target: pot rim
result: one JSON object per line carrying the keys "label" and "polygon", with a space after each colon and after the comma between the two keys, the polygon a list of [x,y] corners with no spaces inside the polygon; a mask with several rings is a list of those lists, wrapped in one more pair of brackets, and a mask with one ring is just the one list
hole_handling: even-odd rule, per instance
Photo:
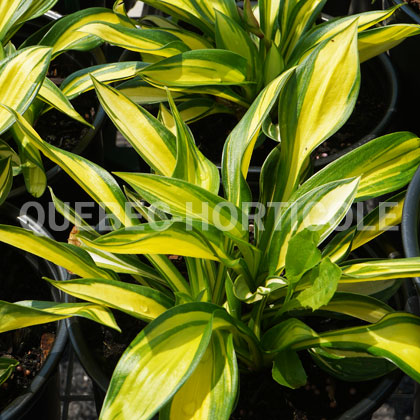
{"label": "pot rim", "polygon": [[[420,255],[419,239],[418,235],[419,231],[420,196],[420,165],[416,171],[408,187],[404,204],[401,225],[402,237],[404,252],[406,257],[419,257]],[[420,277],[413,278],[419,297],[420,297]]]}
{"label": "pot rim", "polygon": [[404,0],[390,0],[396,5],[402,5],[399,10],[401,10],[411,19],[417,24],[420,24],[420,14],[415,12]]}

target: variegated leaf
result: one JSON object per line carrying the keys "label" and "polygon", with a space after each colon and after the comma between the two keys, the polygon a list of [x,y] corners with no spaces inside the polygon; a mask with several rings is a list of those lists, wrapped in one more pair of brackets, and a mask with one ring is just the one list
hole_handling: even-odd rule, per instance
{"label": "variegated leaf", "polygon": [[311,191],[292,203],[283,211],[277,210],[279,214],[274,225],[274,231],[271,236],[271,240],[268,245],[266,255],[269,272],[271,274],[275,274],[284,267],[289,241],[291,237],[306,228],[316,230],[320,235],[321,242],[328,234],[332,232],[346,214],[352,203],[357,190],[358,183],[358,179],[351,179],[338,181],[326,184]]}
{"label": "variegated leaf", "polygon": [[261,29],[264,34],[266,39],[271,41],[275,32],[276,28],[278,24],[278,17],[280,10],[283,14],[285,12],[284,7],[287,2],[279,0],[266,0],[259,2],[259,7],[260,23]]}
{"label": "variegated leaf", "polygon": [[380,260],[373,260],[360,261],[353,263],[349,261],[341,265],[342,271],[342,277],[340,281],[341,284],[371,281],[378,281],[399,278],[407,278],[420,276],[420,257],[412,258]]}
{"label": "variegated leaf", "polygon": [[136,51],[142,53],[151,53],[163,57],[170,57],[181,53],[190,50],[190,49],[181,39],[174,35],[165,31],[157,29],[144,29],[130,28],[109,23],[93,22],[78,29],[78,31],[98,36],[104,41],[109,43],[132,51]]}
{"label": "variegated leaf", "polygon": [[135,104],[121,93],[115,89],[105,85],[93,79],[93,82],[100,101],[105,110],[118,129],[125,137],[139,154],[157,173],[169,176],[173,173],[176,163],[176,159],[175,138],[172,133],[163,126],[159,121],[143,108]]}
{"label": "variegated leaf", "polygon": [[[51,54],[51,49],[43,47],[30,47],[22,50],[0,62],[0,104],[7,106],[19,113],[23,113],[29,106],[35,97],[42,83],[49,65]],[[0,134],[8,129],[14,122],[14,118],[4,108],[0,108]]]}
{"label": "variegated leaf", "polygon": [[390,49],[401,43],[406,38],[420,34],[420,27],[417,25],[400,24],[398,25],[391,25],[378,28],[370,29],[361,33],[358,40],[358,46],[361,63]]}
{"label": "variegated leaf", "polygon": [[14,125],[10,130],[10,132],[18,146],[20,161],[21,159],[21,170],[24,177],[25,185],[28,192],[35,197],[39,197],[44,193],[47,183],[47,179],[40,152],[30,141],[24,132],[20,130]]}
{"label": "variegated leaf", "polygon": [[153,320],[173,306],[173,301],[169,298],[158,291],[147,287],[114,280],[84,278],[80,279],[63,281],[57,281],[46,279],[49,283],[62,291],[83,300],[122,311],[134,317],[147,321]]}
{"label": "variegated leaf", "polygon": [[189,229],[184,222],[175,222],[171,220],[139,225],[131,229],[120,229],[98,238],[93,241],[80,237],[81,241],[91,247],[110,252],[126,254],[162,254],[177,255],[215,260],[221,259],[229,259],[223,247],[223,236],[219,235],[219,241],[215,243],[209,243],[202,234],[193,228]]}
{"label": "variegated leaf", "polygon": [[189,128],[183,120],[169,92],[168,93],[168,98],[174,120],[176,132],[176,143],[177,149],[176,164],[171,175],[172,177],[182,179],[209,191],[214,194],[218,193],[220,186],[220,179],[219,172],[216,166],[204,156],[196,145],[192,134]]}
{"label": "variegated leaf", "polygon": [[79,316],[97,322],[114,329],[120,331],[118,326],[111,311],[103,306],[89,303],[61,303],[37,301],[24,301],[13,303],[0,301],[0,318],[2,321],[0,327],[0,332],[3,332],[30,326],[37,325],[64,319],[74,316]]}
{"label": "variegated leaf", "polygon": [[182,180],[150,174],[128,173],[117,173],[115,174],[128,183],[145,199],[151,204],[160,207],[162,203],[167,206],[166,210],[176,216],[180,216],[184,220],[198,221],[204,224],[202,230],[208,225],[214,226],[218,229],[227,232],[238,239],[247,238],[248,234],[247,218],[234,204],[219,197],[195,185]]}
{"label": "variegated leaf", "polygon": [[279,118],[281,142],[280,160],[278,164],[279,174],[275,191],[273,195],[273,201],[283,201],[288,200],[300,181],[300,175],[306,160],[310,154],[318,145],[341,127],[352,112],[357,97],[360,80],[357,47],[357,21],[353,20],[351,24],[334,37],[320,44],[296,70],[280,95],[279,108]]}
{"label": "variegated leaf", "polygon": [[247,79],[247,64],[246,59],[235,53],[223,50],[213,49],[211,50],[194,50],[190,51],[170,57],[142,69],[139,74],[147,81],[152,84],[162,86],[183,88],[188,87],[194,88],[200,86],[223,85],[241,85],[249,83]]}
{"label": "variegated leaf", "polygon": [[331,163],[318,172],[303,184],[297,191],[294,197],[298,197],[316,187],[335,180],[356,176],[360,176],[360,182],[356,197],[357,201],[382,195],[396,190],[406,185],[411,179],[420,161],[420,139],[412,133],[406,132],[398,132],[376,138],[344,155]]}
{"label": "variegated leaf", "polygon": [[288,60],[289,64],[295,64],[312,49],[321,42],[329,38],[334,36],[341,31],[352,21],[357,17],[358,31],[359,33],[375,25],[391,16],[399,6],[395,6],[385,10],[378,10],[365,12],[341,18],[332,19],[320,25],[316,26],[304,36],[300,39]]}
{"label": "variegated leaf", "polygon": [[114,277],[108,271],[98,268],[89,256],[85,251],[75,246],[61,243],[49,238],[35,235],[34,233],[19,227],[4,225],[0,225],[0,241],[1,241],[41,257],[67,269],[73,273],[82,277],[106,278],[111,279]]}
{"label": "variegated leaf", "polygon": [[32,127],[23,117],[8,108],[7,111],[11,113],[16,120],[15,127],[22,131],[31,142],[35,146],[44,154],[56,163],[72,177],[93,199],[110,213],[114,215],[117,220],[112,220],[127,226],[134,225],[138,223],[135,217],[129,214],[126,210],[126,201],[124,196],[116,181],[109,173],[99,166],[88,160],[70,152],[65,151],[49,144],[42,140]]}
{"label": "variegated leaf", "polygon": [[296,2],[287,20],[287,29],[282,34],[285,39],[282,40],[282,52],[286,58],[290,55],[297,43],[308,30],[311,28],[327,0],[301,0]]}
{"label": "variegated leaf", "polygon": [[66,50],[76,50],[87,51],[101,44],[102,40],[96,36],[84,33],[80,31],[82,27],[96,21],[122,25],[128,27],[133,27],[132,23],[121,15],[116,14],[109,10],[104,8],[87,8],[66,16],[57,21],[39,41],[39,45],[51,46],[53,49],[53,57],[54,57]]}
{"label": "variegated leaf", "polygon": [[0,204],[2,204],[6,199],[11,189],[13,181],[13,177],[12,164],[11,157],[2,158],[0,160]]}
{"label": "variegated leaf", "polygon": [[263,123],[275,102],[281,90],[294,70],[292,69],[283,74],[273,81],[262,91],[241,120],[231,133],[226,141],[224,148],[222,162],[222,170],[223,184],[227,198],[233,203],[238,206],[244,201],[251,201],[251,194],[248,186],[245,180],[247,175],[252,153]]}
{"label": "variegated leaf", "polygon": [[[137,77],[132,80],[122,83],[117,86],[117,90],[122,93],[135,103],[142,105],[149,104],[161,103],[167,101],[167,92],[160,88],[154,87]],[[186,95],[178,92],[172,91],[172,97],[175,99],[182,98]]]}
{"label": "variegated leaf", "polygon": [[261,63],[258,59],[259,56],[257,48],[247,32],[234,20],[219,12],[216,12],[216,22],[215,26],[216,44],[217,48],[231,51],[240,55],[246,59],[249,65],[248,69],[249,79],[256,79],[257,75],[260,76]]}
{"label": "variegated leaf", "polygon": [[[294,350],[314,347],[329,348],[347,351],[365,352],[371,355],[388,359],[418,382],[420,378],[420,317],[407,313],[394,312],[385,316],[377,323],[346,329],[317,334],[307,326],[296,319],[291,319],[282,323],[268,331],[263,339],[263,344],[268,351],[278,351],[288,347]],[[283,341],[286,333],[288,338]]]}
{"label": "variegated leaf", "polygon": [[73,106],[68,99],[58,87],[49,79],[45,78],[38,93],[38,95],[44,102],[53,107],[77,121],[91,128],[95,128],[90,124],[75,110]]}
{"label": "variegated leaf", "polygon": [[238,383],[238,370],[232,337],[224,332],[215,331],[213,334],[207,350],[189,379],[185,383],[176,393],[169,404],[164,408],[161,414],[162,420],[177,419],[181,420],[224,419],[229,419],[234,404]]}
{"label": "variegated leaf", "polygon": [[61,85],[60,88],[68,99],[73,99],[78,95],[94,88],[92,77],[102,82],[111,82],[128,79],[134,77],[139,71],[148,64],[137,61],[132,61],[130,62],[124,62],[98,65],[85,68],[73,73],[64,80]]}
{"label": "variegated leaf", "polygon": [[167,311],[145,327],[129,346],[121,357],[114,372],[104,403],[100,416],[101,420],[113,419],[118,415],[126,418],[149,419],[164,405],[187,380],[192,374],[203,357],[209,344],[212,333],[212,312],[207,310],[194,310],[195,307],[208,309],[202,304],[184,304]]}

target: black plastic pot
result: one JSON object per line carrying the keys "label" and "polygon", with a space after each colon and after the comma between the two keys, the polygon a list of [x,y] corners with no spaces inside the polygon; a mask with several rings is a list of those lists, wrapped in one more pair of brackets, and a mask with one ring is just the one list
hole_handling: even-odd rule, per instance
{"label": "black plastic pot", "polygon": [[[102,159],[102,144],[101,127],[105,118],[105,113],[102,107],[99,105],[96,111],[93,123],[94,129],[89,128],[72,151],[73,153],[81,155],[91,154]],[[64,54],[73,66],[80,69],[97,64],[103,64],[107,61],[102,51],[99,47],[92,50],[89,54],[77,52],[65,52]],[[44,24],[53,21],[60,19],[62,15],[53,11],[49,11],[37,20],[28,22],[27,27],[23,27],[21,34],[23,38],[32,34]],[[58,165],[54,165],[50,169],[46,170],[47,184],[50,186],[57,181],[58,176],[62,171]],[[23,196],[27,191],[22,179],[22,185],[13,186],[8,196],[9,199]],[[101,163],[96,159],[97,163]]]}
{"label": "black plastic pot", "polygon": [[[83,335],[80,321],[75,318],[69,318],[65,320],[70,340],[73,348],[79,360],[87,374],[92,380],[96,408],[98,413],[100,412],[105,395],[111,378],[105,373],[103,367],[99,364],[86,340]],[[75,298],[69,295],[65,295],[65,302],[76,302]]]}
{"label": "black plastic pot", "polygon": [[[88,4],[85,4],[86,2],[82,0],[59,0],[55,6],[54,5],[54,10],[62,14],[67,14],[75,12],[79,10],[84,9],[90,7],[105,7],[111,9],[116,1],[112,0],[89,0]],[[131,8],[136,1],[137,0],[124,0],[125,5],[127,10]]]}
{"label": "black plastic pot", "polygon": [[[60,417],[59,384],[58,365],[63,351],[67,342],[67,332],[64,320],[57,323],[56,337],[52,349],[41,369],[32,381],[28,389],[0,412],[0,420],[28,420],[36,418],[41,418],[47,420],[56,420]],[[0,218],[10,224],[19,225],[40,235],[52,237],[46,230],[27,215],[20,215],[19,209],[13,206],[8,203],[4,203],[0,208]],[[25,261],[35,270],[39,272],[39,278],[45,276],[57,280],[63,280],[69,277],[66,270],[47,261],[37,258],[30,254],[24,254]],[[60,301],[61,297],[57,290],[51,289],[52,296],[56,301]]]}
{"label": "black plastic pot", "polygon": [[350,15],[361,12],[367,11],[372,9],[371,0],[339,0],[341,1],[333,0],[328,0],[323,8],[323,12],[335,17],[342,16]]}
{"label": "black plastic pot", "polygon": [[[399,108],[400,112],[401,128],[404,130],[409,130],[418,134],[420,127],[420,122],[418,118],[418,106],[413,106],[420,94],[420,80],[418,70],[420,66],[420,36],[416,35],[408,38],[389,51],[390,58],[398,72],[401,83],[401,98]],[[404,23],[413,24],[420,24],[420,11],[416,12],[412,7],[408,5],[402,0],[383,0],[384,8],[388,8],[394,5],[403,5],[385,22],[388,24],[400,24]]]}
{"label": "black plastic pot", "polygon": [[[411,181],[408,188],[403,209],[402,224],[401,224],[403,244],[404,250],[406,257],[420,257],[419,236],[420,195],[420,166],[416,172]],[[420,276],[413,279],[418,293],[420,297]]]}
{"label": "black plastic pot", "polygon": [[[419,237],[420,195],[420,166],[416,172],[409,185],[407,192],[403,210],[402,222],[401,226],[404,251],[406,257],[420,257]],[[420,385],[416,383],[414,406],[414,419],[420,419]],[[412,279],[417,292],[418,299],[417,304],[417,311],[420,315],[420,276]]]}
{"label": "black plastic pot", "polygon": [[[398,10],[397,15],[396,13],[397,19],[400,18],[406,20],[410,23],[420,24],[420,14],[418,13],[412,8],[403,0],[383,0],[384,6],[385,8],[389,8],[393,5],[402,5]],[[405,14],[405,18],[401,17]]]}

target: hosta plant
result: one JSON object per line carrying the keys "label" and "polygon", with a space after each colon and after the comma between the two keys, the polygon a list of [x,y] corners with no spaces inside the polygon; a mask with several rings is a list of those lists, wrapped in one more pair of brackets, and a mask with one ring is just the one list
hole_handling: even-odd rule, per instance
{"label": "hosta plant", "polygon": [[[86,9],[45,25],[37,32],[23,42],[18,31],[24,23],[40,16],[51,8],[58,1],[13,0],[15,1],[0,1],[0,103],[25,116],[28,122],[34,124],[41,114],[46,113],[53,107],[81,123],[91,127],[74,109],[70,100],[84,92],[83,86],[78,85],[70,91],[58,88],[47,75],[50,63],[67,50],[90,50],[102,44],[102,40],[95,36],[76,32],[78,27],[98,17],[103,21],[124,25],[123,18],[104,8],[96,8]],[[14,176],[22,172],[27,190],[35,197],[42,195],[46,187],[46,177],[39,151],[24,136],[20,136],[13,127],[13,119],[3,108],[0,112],[0,203],[6,199],[12,186]],[[79,79],[76,72],[68,77],[63,83],[68,79],[76,83]]]}
{"label": "hosta plant", "polygon": [[[131,25],[102,21],[101,17],[80,27],[78,31],[99,37],[112,44],[141,54],[141,61],[137,63],[137,69],[130,75],[127,71],[127,63],[111,63],[108,72],[102,71],[94,76],[104,82],[134,78],[120,85],[120,90],[139,104],[166,102],[167,98],[164,88],[171,89],[175,102],[180,102],[180,114],[185,121],[191,122],[213,113],[221,112],[243,114],[264,87],[281,74],[302,61],[318,45],[340,31],[352,21],[358,17],[358,49],[361,62],[365,61],[393,47],[408,37],[420,33],[417,25],[402,25],[379,26],[377,25],[393,14],[397,7],[340,18],[322,24],[318,19],[326,0],[259,0],[255,6],[248,0],[239,8],[234,0],[145,0],[145,3],[170,16],[145,16],[138,22],[132,21]],[[124,16],[123,1],[116,1],[113,12],[118,16]],[[169,114],[162,106],[162,119]],[[85,71],[87,84],[91,69]]]}
{"label": "hosta plant", "polygon": [[[420,275],[420,258],[355,260],[351,253],[400,222],[404,194],[400,192],[352,226],[335,231],[354,203],[402,189],[420,162],[420,139],[408,132],[388,134],[352,151],[306,180],[305,162],[313,149],[340,128],[353,109],[359,88],[358,19],[353,17],[341,30],[315,47],[301,63],[278,76],[264,88],[226,140],[222,160],[222,194],[218,169],[199,151],[168,90],[167,94],[177,134],[119,91],[91,77],[99,99],[113,122],[151,169],[151,173],[114,173],[125,186],[123,191],[114,176],[90,161],[45,143],[23,117],[6,107],[1,108],[15,121],[14,128],[26,136],[29,143],[63,168],[107,212],[110,232],[100,235],[76,212],[53,195],[56,208],[78,227],[72,246],[43,238],[17,227],[0,225],[0,240],[36,254],[70,270],[75,279],[59,282],[47,279],[50,284],[82,300],[73,304],[30,301],[0,304],[0,331],[77,315],[88,317],[118,330],[110,309],[119,310],[148,323],[122,354],[113,374],[100,417],[104,419],[151,419],[158,411],[162,419],[229,419],[236,402],[241,371],[252,379],[258,371],[271,367],[273,379],[285,387],[298,388],[308,380],[298,352],[306,350],[327,372],[347,380],[376,378],[397,367],[420,382],[420,317],[394,309],[384,300],[392,294],[402,278]],[[253,203],[246,179],[253,146],[271,109],[277,104],[281,145],[273,149],[264,163],[260,179],[260,200]],[[357,326],[322,332],[306,318],[310,314],[320,318],[343,318]],[[167,257],[173,254],[184,257],[185,275]],[[121,274],[130,274],[137,283],[121,281]]]}

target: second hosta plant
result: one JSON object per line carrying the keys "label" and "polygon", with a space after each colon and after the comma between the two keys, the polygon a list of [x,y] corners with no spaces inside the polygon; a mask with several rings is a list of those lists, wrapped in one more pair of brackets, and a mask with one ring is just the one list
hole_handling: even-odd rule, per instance
{"label": "second hosta plant", "polygon": [[[335,231],[355,202],[397,191],[407,184],[420,161],[420,139],[407,131],[380,137],[335,161],[306,180],[306,162],[313,149],[342,126],[353,109],[359,89],[359,63],[357,45],[357,19],[352,20],[331,38],[325,39],[299,64],[268,83],[226,140],[223,154],[222,177],[223,193],[219,193],[220,177],[217,168],[200,152],[168,92],[176,134],[120,92],[92,78],[98,97],[111,119],[151,169],[151,173],[114,173],[126,185],[124,192],[112,175],[93,163],[45,143],[21,116],[6,108],[15,120],[15,129],[22,131],[34,146],[59,165],[108,213],[111,232],[101,236],[79,215],[53,195],[56,207],[78,227],[78,246],[53,242],[16,227],[0,226],[0,240],[30,251],[69,269],[78,278],[61,282],[45,279],[59,289],[85,301],[74,305],[31,301],[12,303],[0,302],[1,331],[75,315],[85,316],[117,329],[110,309],[120,310],[148,323],[124,352],[114,371],[101,413],[100,419],[149,419],[159,412],[162,419],[228,419],[235,405],[242,366],[249,375],[271,366],[273,379],[285,387],[296,388],[306,383],[306,374],[297,352],[305,350],[332,374],[344,379],[372,379],[397,367],[420,382],[420,318],[394,309],[381,299],[391,295],[400,278],[420,275],[420,259],[353,260],[350,253],[399,223],[404,194],[400,192],[350,228]],[[270,152],[261,171],[259,201],[254,203],[246,179],[253,148],[266,117],[277,103],[281,144]],[[304,320],[309,313],[328,318],[339,316],[357,320],[355,327],[321,332]],[[185,276],[167,256],[172,254],[184,257]],[[131,274],[138,284],[121,282],[120,274]]]}
{"label": "second hosta plant", "polygon": [[[40,1],[32,0],[0,1],[0,104],[7,106],[25,117],[34,126],[39,117],[53,108],[58,110],[82,124],[92,127],[82,116],[77,113],[70,101],[85,92],[77,71],[68,76],[59,88],[48,74],[50,63],[61,55],[71,50],[88,51],[102,44],[102,40],[96,36],[76,31],[78,27],[98,18],[103,22],[124,25],[131,24],[128,19],[105,8],[95,8],[85,9],[40,27],[38,31],[25,40],[18,30],[29,21],[41,16],[55,5],[57,0]],[[13,126],[13,119],[6,110],[2,109],[0,115],[0,204],[6,199],[12,187],[14,177],[22,173],[28,193],[39,198],[46,190],[47,179],[39,151],[27,140],[23,134],[16,131]]]}
{"label": "second hosta plant", "polygon": [[[130,51],[135,60],[139,52],[143,61],[112,63],[102,69],[86,69],[86,83],[89,83],[88,71],[96,72],[98,80],[105,81],[132,79],[120,85],[119,89],[139,104],[166,102],[165,88],[170,89],[183,117],[189,123],[213,113],[223,112],[242,115],[266,85],[277,77],[299,63],[319,44],[338,33],[354,19],[358,17],[358,48],[361,63],[395,46],[407,37],[419,34],[419,26],[402,24],[383,26],[377,26],[394,13],[397,7],[334,19],[320,23],[320,13],[327,0],[260,0],[252,3],[247,0],[240,6],[233,0],[145,0],[145,3],[163,12],[165,16],[146,16],[137,21],[131,21],[131,25],[121,18],[125,14],[122,1],[116,0],[113,10],[115,15],[120,17],[120,22],[116,23],[104,19],[100,16],[87,22],[82,22],[76,32],[86,35],[96,36],[107,42]],[[162,117],[168,117],[167,109],[162,106]]]}

